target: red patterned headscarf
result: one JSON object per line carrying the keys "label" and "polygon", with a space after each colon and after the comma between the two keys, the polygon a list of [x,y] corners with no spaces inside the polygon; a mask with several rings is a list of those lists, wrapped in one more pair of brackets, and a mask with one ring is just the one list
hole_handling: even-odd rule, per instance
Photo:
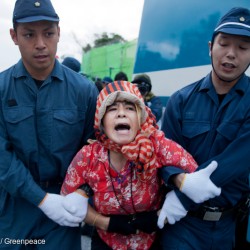
{"label": "red patterned headscarf", "polygon": [[[105,86],[100,93],[98,97],[97,102],[95,117],[95,123],[94,127],[97,140],[106,148],[114,151],[123,153],[126,158],[137,163],[137,167],[142,171],[149,168],[153,166],[155,167],[156,162],[156,158],[154,146],[150,138],[156,134],[154,133],[161,133],[164,135],[162,131],[158,130],[158,126],[156,122],[155,118],[151,111],[144,103],[143,97],[141,95],[139,90],[136,85],[129,82],[123,81],[115,81]],[[135,105],[141,109],[141,127],[138,131],[136,136],[134,140],[128,144],[124,145],[120,145],[114,142],[107,137],[103,131],[101,123],[103,117],[106,111],[106,108],[114,103],[117,99],[121,99],[137,104]]]}

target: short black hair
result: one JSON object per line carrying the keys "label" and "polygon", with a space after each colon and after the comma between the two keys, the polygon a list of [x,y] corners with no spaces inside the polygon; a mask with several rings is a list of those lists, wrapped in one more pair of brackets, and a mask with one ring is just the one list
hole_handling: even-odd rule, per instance
{"label": "short black hair", "polygon": [[127,77],[126,73],[125,73],[121,71],[116,74],[114,79],[115,81],[122,80],[128,81],[128,77]]}

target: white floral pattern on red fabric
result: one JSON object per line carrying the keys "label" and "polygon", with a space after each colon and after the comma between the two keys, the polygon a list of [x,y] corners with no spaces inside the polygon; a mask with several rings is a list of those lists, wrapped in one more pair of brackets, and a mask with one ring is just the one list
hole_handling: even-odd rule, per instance
{"label": "white floral pattern on red fabric", "polygon": [[[108,150],[97,141],[90,145],[84,146],[77,154],[74,158],[69,167],[62,187],[61,193],[65,195],[74,191],[82,184],[88,183],[94,191],[94,205],[96,210],[103,215],[116,214],[126,214],[123,208],[132,213],[134,213],[133,205],[137,212],[148,211],[158,209],[162,199],[162,195],[160,191],[160,187],[162,183],[157,174],[157,167],[172,165],[179,167],[188,172],[192,172],[197,168],[197,164],[190,154],[183,149],[180,145],[164,137],[164,134],[158,133],[152,137],[152,141],[155,151],[157,164],[155,168],[151,167],[139,174],[136,167],[134,169],[135,172],[126,175],[126,179],[121,183],[116,182],[117,173],[109,166],[108,155]],[[103,231],[98,229],[98,232],[103,241],[114,249],[149,249],[155,238],[155,233],[149,234],[141,232],[132,235],[126,236],[119,234]],[[122,168],[120,174],[124,175],[128,173],[128,169],[130,162],[128,161],[126,165]],[[131,196],[131,177],[132,179],[132,190],[133,204]],[[114,192],[111,181],[112,178],[116,194]]]}

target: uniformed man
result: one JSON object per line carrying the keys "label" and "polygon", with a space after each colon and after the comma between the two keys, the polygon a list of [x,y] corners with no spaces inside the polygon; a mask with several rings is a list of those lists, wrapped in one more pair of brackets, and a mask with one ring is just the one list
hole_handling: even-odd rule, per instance
{"label": "uniformed man", "polygon": [[[202,79],[174,93],[168,102],[164,115],[162,128],[166,135],[180,144],[195,158],[199,165],[198,171],[206,166],[213,160],[218,162],[218,167],[211,176],[211,181],[222,189],[221,195],[200,204],[195,203],[183,194],[181,186],[174,190],[165,202],[177,208],[171,211],[166,209],[166,215],[172,213],[172,225],[165,224],[162,240],[164,249],[194,250],[229,250],[233,248],[235,239],[235,230],[237,218],[242,217],[244,209],[247,214],[247,197],[250,192],[248,180],[250,169],[250,87],[250,78],[245,73],[250,63],[250,9],[238,7],[232,9],[221,18],[213,33],[209,48],[212,65],[212,71]],[[175,168],[166,168],[163,175],[166,182],[175,177],[180,171]],[[204,185],[197,177],[197,187],[195,195],[200,195]],[[250,249],[248,243],[248,247],[238,247],[242,250]],[[246,232],[241,233],[246,239]],[[177,222],[180,217],[185,217]]]}
{"label": "uniformed man", "polygon": [[0,74],[0,156],[0,236],[1,240],[0,249],[27,249],[30,244],[30,249],[72,249],[81,250],[80,228],[79,224],[87,212],[77,208],[88,200],[77,192],[65,197],[59,195],[61,185],[68,167],[73,157],[92,135],[97,93],[95,86],[81,75],[60,64],[55,58],[60,35],[59,18],[49,0],[16,0],[13,16],[13,26],[10,30],[10,34],[14,43],[19,47],[21,58],[19,62]]}

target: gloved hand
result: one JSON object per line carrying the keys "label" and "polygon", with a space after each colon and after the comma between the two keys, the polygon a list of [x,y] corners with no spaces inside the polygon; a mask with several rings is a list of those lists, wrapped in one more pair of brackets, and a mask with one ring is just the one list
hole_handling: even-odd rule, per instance
{"label": "gloved hand", "polygon": [[110,219],[109,225],[107,230],[108,232],[112,232],[119,233],[125,235],[134,234],[136,233],[136,229],[133,226],[131,222],[132,222],[133,217],[130,215],[109,215]]}
{"label": "gloved hand", "polygon": [[146,212],[142,212],[135,214],[135,219],[131,221],[132,226],[136,229],[137,229],[146,233],[151,233],[157,231],[158,227],[157,226],[157,222],[158,218],[157,211],[150,211]]}
{"label": "gloved hand", "polygon": [[216,161],[212,161],[207,167],[203,169],[193,173],[187,174],[185,175],[182,186],[180,187],[180,191],[182,192],[196,203],[201,203],[216,196],[220,195],[221,191],[221,188],[219,188],[210,180],[210,176],[217,167],[217,165],[218,165]]}
{"label": "gloved hand", "polygon": [[78,227],[80,222],[83,221],[79,217],[72,215],[64,208],[63,203],[64,197],[56,194],[53,194],[47,193],[45,197],[41,203],[39,204],[39,208],[52,220],[62,226]]}
{"label": "gloved hand", "polygon": [[186,216],[187,212],[187,211],[183,206],[177,196],[173,190],[169,192],[168,192],[165,199],[164,203],[159,215],[157,225],[158,223],[158,226],[161,230],[164,226],[166,218],[169,224],[173,224],[178,221],[182,218]]}
{"label": "gloved hand", "polygon": [[73,192],[65,196],[63,201],[63,205],[66,210],[71,214],[74,216],[79,217],[81,220],[82,222],[85,218],[87,213],[88,203],[88,198],[85,197],[77,192]]}

